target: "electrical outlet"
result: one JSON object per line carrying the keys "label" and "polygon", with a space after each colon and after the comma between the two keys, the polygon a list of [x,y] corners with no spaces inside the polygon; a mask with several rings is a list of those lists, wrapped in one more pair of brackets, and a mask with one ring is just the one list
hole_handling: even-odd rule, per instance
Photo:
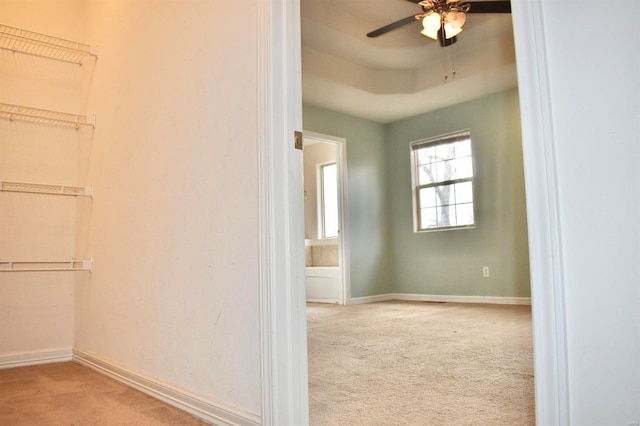
{"label": "electrical outlet", "polygon": [[482,268],[483,277],[485,277],[485,278],[490,276],[490,270],[488,266],[486,266]]}

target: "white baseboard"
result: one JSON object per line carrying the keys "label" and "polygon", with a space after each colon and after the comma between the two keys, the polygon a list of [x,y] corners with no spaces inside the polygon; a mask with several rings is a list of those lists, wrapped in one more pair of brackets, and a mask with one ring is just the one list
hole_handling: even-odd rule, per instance
{"label": "white baseboard", "polygon": [[531,297],[505,297],[483,296],[469,296],[447,295],[433,295],[415,294],[393,293],[355,298],[351,299],[349,304],[357,304],[395,300],[433,302],[472,303],[483,304],[498,304],[521,305],[531,305]]}
{"label": "white baseboard", "polygon": [[305,300],[309,303],[319,303],[334,304],[338,304],[341,302],[337,299],[336,299],[316,298],[308,298]]}
{"label": "white baseboard", "polygon": [[41,352],[24,353],[9,355],[0,355],[0,369],[4,369],[27,366],[60,362],[67,362],[72,360],[72,352],[71,347],[67,349],[64,349],[51,351]]}
{"label": "white baseboard", "polygon": [[367,296],[361,297],[351,298],[348,304],[354,305],[357,304],[362,304],[380,302],[385,301],[392,300],[391,294],[383,294],[381,295]]}
{"label": "white baseboard", "polygon": [[135,372],[119,366],[96,355],[79,349],[73,349],[73,361],[93,369],[165,402],[171,405],[188,412],[195,416],[215,425],[252,426],[261,425],[261,419],[258,415],[240,410],[222,403],[206,400],[201,397],[191,394],[186,391],[144,375]]}

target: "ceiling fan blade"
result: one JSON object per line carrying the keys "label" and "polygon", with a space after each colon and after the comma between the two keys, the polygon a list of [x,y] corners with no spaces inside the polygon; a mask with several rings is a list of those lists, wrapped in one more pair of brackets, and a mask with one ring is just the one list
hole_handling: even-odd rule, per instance
{"label": "ceiling fan blade", "polygon": [[510,1],[506,0],[504,1],[469,1],[470,9],[468,13],[511,13],[511,5]]}
{"label": "ceiling fan blade", "polygon": [[377,37],[388,32],[408,24],[412,22],[416,22],[415,14],[410,16],[392,23],[380,28],[368,33],[366,37]]}
{"label": "ceiling fan blade", "polygon": [[411,2],[417,4],[421,1],[423,0],[406,0]]}

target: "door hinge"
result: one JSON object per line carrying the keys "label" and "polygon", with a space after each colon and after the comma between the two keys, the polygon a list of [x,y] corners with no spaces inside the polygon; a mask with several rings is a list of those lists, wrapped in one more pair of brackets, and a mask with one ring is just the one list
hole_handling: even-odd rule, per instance
{"label": "door hinge", "polygon": [[303,150],[303,133],[300,131],[294,131],[294,148],[299,150]]}

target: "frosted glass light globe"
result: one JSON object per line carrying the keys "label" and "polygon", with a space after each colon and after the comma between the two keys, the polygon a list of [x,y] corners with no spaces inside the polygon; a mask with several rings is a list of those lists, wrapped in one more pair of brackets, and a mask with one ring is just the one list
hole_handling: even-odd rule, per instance
{"label": "frosted glass light globe", "polygon": [[435,13],[431,13],[423,18],[422,22],[423,26],[422,34],[435,40],[437,40],[437,34],[441,27],[441,18],[439,14]]}

